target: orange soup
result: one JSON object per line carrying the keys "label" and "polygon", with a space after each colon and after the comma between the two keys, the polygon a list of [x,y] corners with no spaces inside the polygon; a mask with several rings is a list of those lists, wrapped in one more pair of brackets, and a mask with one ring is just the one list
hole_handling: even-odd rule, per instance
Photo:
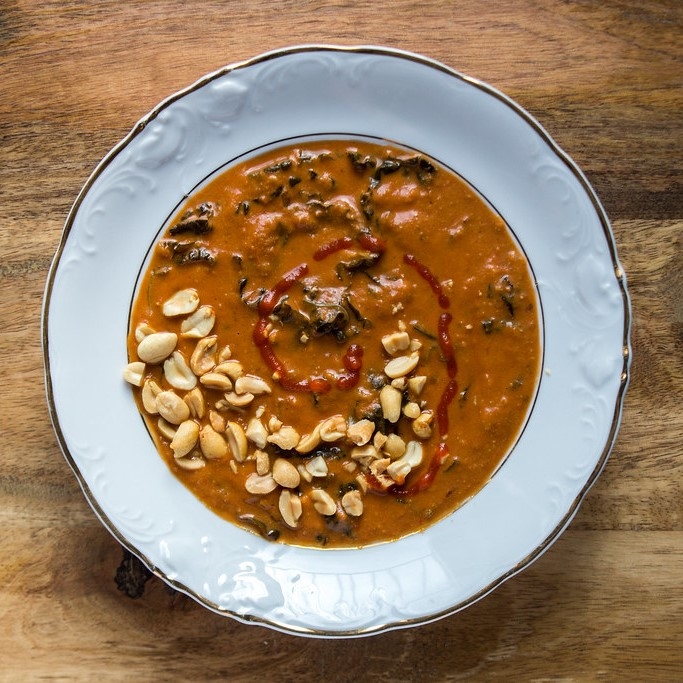
{"label": "orange soup", "polygon": [[363,141],[336,140],[299,143],[230,166],[190,196],[154,247],[133,303],[128,340],[129,364],[124,372],[160,454],[177,477],[213,512],[270,540],[312,547],[350,547],[388,541],[419,531],[453,511],[485,485],[515,443],[534,401],[540,366],[540,318],[534,283],[527,261],[503,220],[457,175],[426,156],[397,147]]}

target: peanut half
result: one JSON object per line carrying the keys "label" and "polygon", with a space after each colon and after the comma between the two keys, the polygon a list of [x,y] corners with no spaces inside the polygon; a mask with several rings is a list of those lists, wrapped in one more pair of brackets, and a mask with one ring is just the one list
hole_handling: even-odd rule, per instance
{"label": "peanut half", "polygon": [[184,421],[188,419],[190,415],[190,410],[186,403],[172,390],[160,392],[156,398],[156,405],[158,413],[162,417],[168,422],[172,424],[179,425]]}
{"label": "peanut half", "polygon": [[202,338],[207,336],[211,331],[215,323],[215,314],[211,306],[205,305],[199,308],[181,323],[181,335],[185,337],[194,338]]}
{"label": "peanut half", "polygon": [[176,346],[178,337],[175,333],[165,332],[157,332],[146,335],[138,345],[137,350],[138,357],[141,361],[152,364],[158,364],[165,360],[174,350]]}
{"label": "peanut half", "polygon": [[281,515],[286,524],[292,528],[298,527],[298,521],[302,513],[302,504],[300,499],[297,494],[287,489],[283,489],[278,500],[278,507]]}
{"label": "peanut half", "polygon": [[143,383],[145,374],[145,363],[141,361],[135,361],[128,364],[124,369],[123,376],[126,381],[134,386],[140,387]]}
{"label": "peanut half", "polygon": [[199,305],[199,295],[195,289],[189,288],[177,292],[162,304],[162,314],[167,317],[173,317],[193,313]]}

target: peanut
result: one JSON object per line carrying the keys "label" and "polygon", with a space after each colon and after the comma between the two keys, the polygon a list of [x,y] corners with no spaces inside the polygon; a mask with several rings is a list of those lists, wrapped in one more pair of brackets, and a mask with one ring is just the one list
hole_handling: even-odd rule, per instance
{"label": "peanut", "polygon": [[361,446],[369,442],[373,435],[375,428],[375,424],[371,421],[367,419],[363,419],[350,426],[347,430],[347,436],[356,446]]}
{"label": "peanut", "polygon": [[324,490],[315,488],[311,491],[310,495],[313,501],[313,505],[318,513],[324,516],[332,516],[336,511],[336,504],[333,498]]}
{"label": "peanut", "polygon": [[141,361],[135,361],[128,364],[124,369],[123,376],[126,381],[131,384],[138,387],[142,386],[144,379],[145,367],[145,363]]}
{"label": "peanut", "polygon": [[323,456],[317,456],[305,462],[305,468],[312,477],[325,477],[328,473],[328,469],[326,461]]}
{"label": "peanut", "polygon": [[175,349],[177,342],[177,334],[168,332],[155,332],[144,337],[137,347],[137,354],[140,360],[152,364],[156,364],[160,363],[168,357]]}
{"label": "peanut", "polygon": [[204,396],[199,387],[195,387],[185,395],[184,400],[190,410],[190,414],[194,417],[201,420],[204,416],[206,411],[206,406]]}
{"label": "peanut", "polygon": [[335,415],[323,421],[320,425],[320,437],[322,441],[329,442],[337,441],[345,436],[347,429],[346,421],[342,415]]}
{"label": "peanut", "polygon": [[270,394],[272,390],[265,380],[257,376],[248,374],[244,374],[236,378],[235,383],[235,392],[238,394],[243,394],[250,393],[254,395]]}
{"label": "peanut", "polygon": [[197,378],[187,363],[183,355],[178,351],[174,351],[170,357],[164,361],[163,368],[165,378],[170,385],[175,388],[188,391],[194,388],[197,383]]}
{"label": "peanut", "polygon": [[247,453],[247,439],[244,431],[240,424],[233,421],[229,421],[226,430],[226,434],[229,447],[234,459],[238,462],[242,462],[246,459]]}
{"label": "peanut", "polygon": [[360,491],[356,490],[350,490],[344,494],[341,500],[342,507],[349,515],[357,517],[363,515],[363,500]]}
{"label": "peanut", "polygon": [[198,341],[192,354],[190,360],[190,366],[195,375],[200,376],[213,370],[216,364],[217,336],[213,335],[202,338]]}
{"label": "peanut", "polygon": [[249,393],[242,394],[240,395],[235,392],[230,392],[224,394],[225,400],[230,407],[235,408],[243,408],[251,404],[254,399],[255,398],[253,394]]}
{"label": "peanut", "polygon": [[245,487],[248,492],[253,494],[262,495],[272,492],[277,488],[277,484],[271,474],[260,475],[256,473],[251,473],[247,478],[245,482]]}
{"label": "peanut", "polygon": [[419,360],[419,354],[415,352],[407,356],[398,356],[387,363],[384,370],[385,374],[392,379],[405,376],[411,372],[417,367]]}
{"label": "peanut", "polygon": [[253,443],[258,449],[264,449],[267,443],[268,432],[260,419],[254,417],[249,420],[246,431],[246,438]]}
{"label": "peanut", "polygon": [[193,453],[188,456],[176,459],[175,461],[178,466],[185,470],[194,471],[202,468],[206,465],[206,461],[195,453]]}
{"label": "peanut", "polygon": [[211,306],[205,305],[199,308],[181,323],[181,335],[190,338],[199,338],[206,337],[211,331],[215,323],[215,314]]}
{"label": "peanut", "polygon": [[390,385],[385,385],[380,391],[379,401],[384,416],[390,423],[396,423],[400,417],[401,411],[402,393],[397,389]]}
{"label": "peanut", "polygon": [[188,454],[196,445],[200,430],[199,425],[193,420],[189,419],[182,422],[179,426],[170,444],[172,450],[176,459],[181,458]]}
{"label": "peanut", "polygon": [[421,412],[419,416],[412,422],[412,429],[416,436],[422,439],[428,439],[432,434],[432,429],[431,424],[433,420],[433,412],[429,410],[426,410]]}
{"label": "peanut", "polygon": [[228,446],[223,436],[216,431],[209,425],[204,425],[199,432],[199,441],[202,454],[208,459],[219,459],[225,457],[228,452]]}
{"label": "peanut", "polygon": [[296,488],[300,483],[300,475],[296,467],[288,460],[284,458],[277,458],[274,462],[272,468],[272,476],[279,485],[285,488]]}
{"label": "peanut", "polygon": [[274,434],[267,437],[267,441],[278,446],[284,450],[290,450],[296,447],[300,440],[300,435],[292,426],[283,426]]}
{"label": "peanut", "polygon": [[288,489],[283,489],[280,495],[278,503],[278,507],[281,515],[286,524],[292,528],[298,527],[298,521],[302,513],[302,504],[300,498],[293,492]]}
{"label": "peanut", "polygon": [[159,393],[156,398],[156,405],[159,415],[171,424],[178,425],[189,418],[190,412],[189,408],[185,402],[172,390],[167,390]]}
{"label": "peanut", "polygon": [[208,372],[200,376],[199,381],[200,383],[208,388],[224,391],[230,391],[232,388],[232,382],[226,375],[214,371],[212,372]]}
{"label": "peanut", "polygon": [[197,308],[199,304],[199,296],[196,290],[191,288],[178,291],[162,304],[162,312],[165,317],[173,317],[193,313]]}
{"label": "peanut", "polygon": [[160,386],[152,379],[147,379],[142,386],[141,397],[144,409],[148,414],[158,414],[157,402],[156,400],[158,395],[162,390]]}
{"label": "peanut", "polygon": [[318,424],[310,434],[302,436],[296,447],[297,452],[304,454],[310,453],[312,451],[321,443],[320,432],[320,424]]}
{"label": "peanut", "polygon": [[402,331],[389,334],[382,337],[381,342],[387,352],[392,356],[401,351],[404,351],[408,349],[410,344],[410,337],[406,331]]}

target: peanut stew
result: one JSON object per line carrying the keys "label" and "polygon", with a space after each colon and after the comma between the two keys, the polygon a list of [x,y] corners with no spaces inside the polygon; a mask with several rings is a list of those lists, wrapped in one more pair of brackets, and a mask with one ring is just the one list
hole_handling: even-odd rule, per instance
{"label": "peanut stew", "polygon": [[418,531],[451,513],[484,486],[514,445],[528,417],[538,384],[541,350],[540,310],[528,262],[505,223],[466,182],[431,158],[399,147],[358,140],[328,140],[293,144],[229,166],[191,195],[155,245],[133,301],[128,339],[129,364],[124,371],[158,450],[174,474],[209,508],[229,521],[274,541],[313,547],[354,547],[393,540]]}

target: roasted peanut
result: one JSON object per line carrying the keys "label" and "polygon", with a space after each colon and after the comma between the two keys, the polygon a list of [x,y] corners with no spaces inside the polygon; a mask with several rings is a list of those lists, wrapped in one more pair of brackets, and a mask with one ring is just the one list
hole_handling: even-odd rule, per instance
{"label": "roasted peanut", "polygon": [[317,489],[315,488],[311,490],[310,495],[313,502],[313,506],[318,513],[324,516],[332,516],[336,511],[336,504],[333,498],[327,492],[322,489]]}
{"label": "roasted peanut", "polygon": [[209,410],[209,423],[216,431],[221,433],[225,432],[227,426],[225,418],[221,414],[213,410]]}
{"label": "roasted peanut", "polygon": [[247,439],[244,431],[240,424],[233,421],[229,421],[226,430],[226,435],[229,447],[234,459],[238,462],[242,462],[246,459],[248,446],[247,443]]}
{"label": "roasted peanut", "polygon": [[417,367],[419,360],[419,354],[415,352],[407,356],[399,356],[389,361],[385,366],[384,371],[386,375],[392,379],[405,376],[411,372]]}
{"label": "roasted peanut", "polygon": [[270,472],[270,458],[267,452],[257,449],[254,453],[254,457],[256,464],[256,473],[262,476]]}
{"label": "roasted peanut", "polygon": [[192,354],[190,360],[190,366],[195,375],[200,376],[213,370],[216,364],[217,335],[213,335],[202,338],[198,341]]}
{"label": "roasted peanut", "polygon": [[138,344],[147,336],[155,332],[155,330],[149,326],[148,322],[142,322],[137,325],[135,332],[135,338]]}
{"label": "roasted peanut", "polygon": [[272,476],[279,485],[285,488],[296,488],[300,483],[300,475],[296,467],[288,460],[284,458],[277,458],[274,462],[272,468]]}
{"label": "roasted peanut", "polygon": [[161,417],[157,421],[157,428],[159,431],[160,435],[170,441],[172,440],[176,433],[177,429],[176,425],[172,425]]}
{"label": "roasted peanut", "polygon": [[388,459],[373,461],[370,466],[370,471],[378,484],[384,489],[386,489],[395,484],[395,481],[385,473],[386,468],[392,462]]}
{"label": "roasted peanut", "polygon": [[402,413],[406,416],[411,419],[415,419],[420,415],[421,411],[420,407],[417,403],[413,402],[409,402],[404,405]]}
{"label": "roasted peanut", "polygon": [[215,323],[215,314],[211,306],[205,305],[199,308],[181,323],[181,335],[190,338],[201,338],[209,335]]}
{"label": "roasted peanut", "polygon": [[426,384],[427,377],[423,375],[415,376],[408,379],[408,388],[411,393],[415,396],[419,396],[424,388]]}
{"label": "roasted peanut", "polygon": [[204,416],[206,411],[206,406],[203,394],[199,388],[195,387],[184,396],[184,400],[190,410],[190,414],[194,417],[201,420]]}
{"label": "roasted peanut", "polygon": [[321,440],[320,435],[320,424],[317,424],[311,433],[306,435],[302,436],[296,447],[297,452],[304,454],[309,453],[320,444]]}
{"label": "roasted peanut", "polygon": [[365,444],[367,445],[351,448],[350,457],[355,460],[370,462],[372,460],[379,458],[379,450],[372,444]]}
{"label": "roasted peanut", "polygon": [[349,515],[357,517],[363,515],[363,500],[360,491],[356,490],[350,490],[344,494],[341,500],[342,507]]}
{"label": "roasted peanut", "polygon": [[164,361],[163,368],[165,378],[170,385],[178,389],[188,391],[194,388],[197,383],[197,378],[187,363],[183,355],[178,351],[174,351],[170,357]]}
{"label": "roasted peanut", "polygon": [[124,368],[123,377],[129,383],[134,386],[140,387],[143,383],[145,375],[145,363],[141,361],[135,361],[130,363]]}
{"label": "roasted peanut", "polygon": [[193,313],[197,308],[199,304],[199,296],[196,290],[191,288],[181,290],[177,292],[162,304],[162,312],[165,317],[173,317]]}
{"label": "roasted peanut", "polygon": [[283,425],[282,421],[273,414],[268,421],[268,428],[271,433],[275,433],[281,429]]}
{"label": "roasted peanut", "polygon": [[317,456],[312,458],[305,463],[305,468],[312,477],[325,477],[328,473],[328,469],[326,461],[323,456]]}
{"label": "roasted peanut", "polygon": [[401,413],[402,393],[397,389],[390,385],[385,385],[380,391],[379,399],[384,418],[392,423],[397,423]]}
{"label": "roasted peanut", "polygon": [[393,460],[400,458],[406,451],[406,443],[398,434],[389,434],[382,449],[384,453],[390,457]]}
{"label": "roasted peanut", "polygon": [[245,487],[248,492],[257,495],[264,495],[274,491],[277,487],[277,483],[273,478],[271,474],[260,475],[256,473],[251,473],[247,478],[245,482]]}
{"label": "roasted peanut", "polygon": [[402,392],[407,386],[407,382],[405,377],[399,377],[392,380],[390,384],[392,386]]}
{"label": "roasted peanut", "polygon": [[200,429],[199,436],[200,449],[203,455],[208,459],[217,459],[225,457],[228,452],[228,446],[223,436],[217,432],[209,425],[205,425]]}
{"label": "roasted peanut", "polygon": [[386,472],[397,484],[403,484],[407,475],[409,474],[412,469],[409,464],[401,459],[400,459],[393,462],[387,467]]}
{"label": "roasted peanut", "polygon": [[158,395],[162,390],[160,386],[152,379],[147,379],[142,386],[141,395],[142,403],[146,412],[150,414],[157,414],[158,411],[156,399]]}
{"label": "roasted peanut", "polygon": [[392,461],[388,458],[379,458],[371,462],[369,468],[371,472],[375,477],[379,478],[386,470],[390,466]]}
{"label": "roasted peanut", "polygon": [[212,372],[208,372],[200,376],[199,380],[201,384],[211,389],[214,389],[226,392],[232,390],[232,382],[226,375],[214,371]]}
{"label": "roasted peanut", "polygon": [[322,441],[329,442],[333,442],[342,438],[346,435],[347,427],[346,421],[342,415],[335,415],[326,419],[320,424],[320,436]]}
{"label": "roasted peanut", "polygon": [[300,475],[302,480],[309,483],[312,481],[313,477],[303,464],[297,465],[297,469]]}
{"label": "roasted peanut", "polygon": [[219,350],[218,355],[218,362],[221,363],[230,359],[232,355],[231,347],[229,345],[225,345]]}
{"label": "roasted peanut", "polygon": [[272,390],[265,380],[257,376],[248,374],[244,374],[236,378],[234,386],[236,394],[241,394],[250,393],[254,395],[270,394]]}
{"label": "roasted peanut", "polygon": [[183,457],[175,459],[176,464],[183,469],[191,471],[194,471],[202,468],[206,465],[206,461],[197,454],[192,452],[190,455]]}
{"label": "roasted peanut", "polygon": [[137,354],[140,360],[147,363],[156,364],[160,363],[166,359],[175,349],[177,342],[177,334],[168,332],[155,332],[144,337],[137,347]]}
{"label": "roasted peanut", "polygon": [[234,392],[229,392],[224,395],[225,400],[230,407],[239,409],[240,408],[244,408],[252,403],[255,398],[253,394],[249,393],[241,394],[241,395]]}
{"label": "roasted peanut", "polygon": [[218,372],[226,375],[234,382],[241,376],[244,374],[244,369],[242,363],[237,360],[231,359],[227,359],[221,362],[214,368],[214,372]]}
{"label": "roasted peanut", "polygon": [[156,397],[156,406],[159,414],[168,422],[175,425],[179,425],[190,417],[190,410],[186,403],[172,390],[167,390],[159,393]]}
{"label": "roasted peanut", "polygon": [[367,419],[362,419],[347,428],[347,438],[357,446],[361,446],[369,442],[373,435],[375,428],[375,424],[371,421]]}
{"label": "roasted peanut", "polygon": [[385,471],[396,483],[403,484],[406,476],[410,473],[410,471],[421,464],[423,456],[423,449],[421,444],[416,441],[410,441],[407,445],[404,455],[387,466]]}
{"label": "roasted peanut", "polygon": [[267,441],[278,446],[284,450],[291,450],[296,447],[300,440],[300,435],[292,426],[283,426],[275,433],[268,436]]}
{"label": "roasted peanut", "polygon": [[377,450],[382,448],[388,439],[387,435],[386,435],[378,431],[374,435],[373,440],[373,444]]}
{"label": "roasted peanut", "polygon": [[410,344],[410,337],[406,331],[402,331],[389,334],[382,337],[381,342],[387,352],[392,356],[401,351],[404,351],[408,349]]}
{"label": "roasted peanut", "polygon": [[278,500],[278,507],[281,515],[286,524],[292,528],[298,527],[298,521],[302,513],[302,504],[300,498],[293,492],[288,489],[283,489]]}
{"label": "roasted peanut", "polygon": [[197,443],[200,429],[198,424],[193,420],[188,419],[180,423],[172,440],[170,446],[174,453],[175,458],[181,458],[190,453]]}
{"label": "roasted peanut", "polygon": [[254,417],[249,420],[245,434],[248,440],[252,442],[257,448],[264,449],[267,443],[268,432],[260,419]]}
{"label": "roasted peanut", "polygon": [[433,420],[433,412],[430,410],[426,410],[421,412],[419,416],[412,422],[412,429],[416,436],[423,439],[431,438],[432,432],[431,424]]}

